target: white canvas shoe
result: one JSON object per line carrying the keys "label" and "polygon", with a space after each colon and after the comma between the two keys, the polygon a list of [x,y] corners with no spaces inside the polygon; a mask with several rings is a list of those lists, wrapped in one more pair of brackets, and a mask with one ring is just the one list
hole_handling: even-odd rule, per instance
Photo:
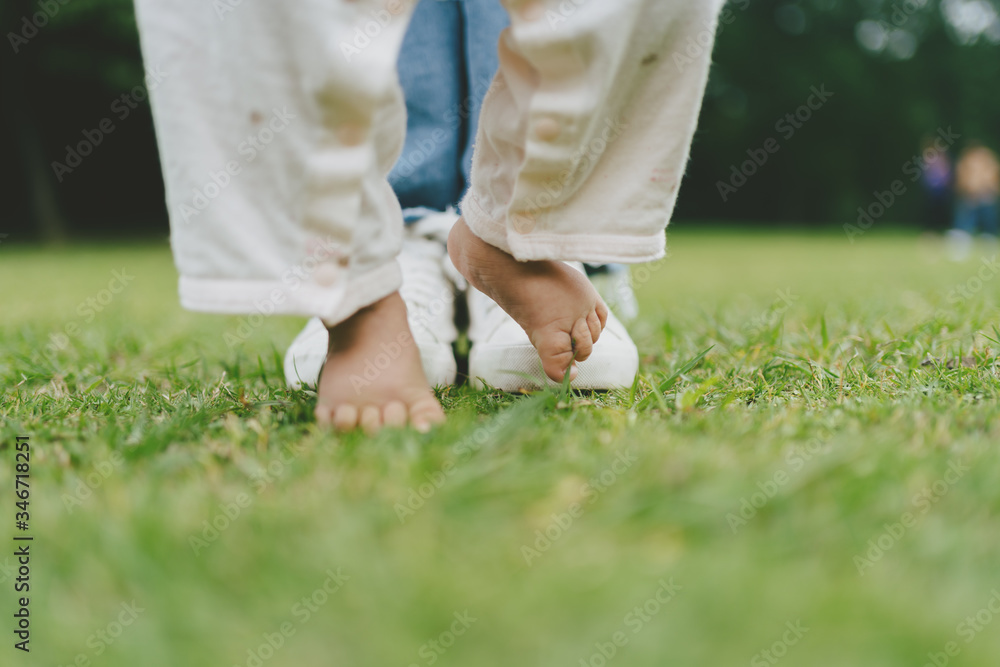
{"label": "white canvas shoe", "polygon": [[[458,217],[452,211],[428,216],[406,227],[401,253],[398,258],[403,276],[403,282],[400,293],[406,305],[410,328],[419,349],[425,373],[431,386],[442,386],[454,384],[458,372],[452,346],[458,334],[455,324],[455,285],[446,267],[450,265],[445,244],[448,232]],[[286,381],[291,388],[300,388],[304,385],[315,386],[326,359],[329,337],[325,325],[317,318],[313,318],[294,340],[285,355],[284,366]]]}
{"label": "white canvas shoe", "polygon": [[972,235],[965,231],[957,229],[951,229],[946,234],[949,257],[953,262],[962,262],[967,260],[972,254],[974,245],[974,239]]}
{"label": "white canvas shoe", "polygon": [[[469,375],[472,386],[479,389],[487,386],[506,391],[513,391],[559,385],[545,376],[539,356],[523,329],[490,298],[470,286],[467,293],[470,323],[469,332],[471,347],[469,358]],[[638,351],[623,324],[609,311],[608,322],[587,361],[578,362],[578,374],[572,385],[575,389],[598,390],[631,387],[638,370]]]}
{"label": "white canvas shoe", "polygon": [[632,285],[629,271],[624,267],[616,267],[610,270],[606,270],[589,275],[591,282],[610,310],[614,311],[621,320],[630,324],[638,318],[639,312],[639,305]]}

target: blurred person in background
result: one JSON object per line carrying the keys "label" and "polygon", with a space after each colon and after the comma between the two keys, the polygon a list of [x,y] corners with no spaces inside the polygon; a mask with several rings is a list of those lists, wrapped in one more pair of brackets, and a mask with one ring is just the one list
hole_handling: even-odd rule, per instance
{"label": "blurred person in background", "polygon": [[993,151],[977,142],[971,142],[960,155],[955,171],[955,187],[956,199],[954,227],[949,233],[952,249],[953,258],[957,260],[965,259],[971,251],[973,236],[979,231],[990,241],[996,241],[998,230],[997,198],[1000,193],[1000,163]]}
{"label": "blurred person in background", "polygon": [[922,171],[921,182],[926,196],[924,226],[924,232],[939,234],[945,232],[951,223],[954,204],[952,162],[947,149],[939,150],[935,144],[935,137],[926,137],[923,142],[924,167]]}

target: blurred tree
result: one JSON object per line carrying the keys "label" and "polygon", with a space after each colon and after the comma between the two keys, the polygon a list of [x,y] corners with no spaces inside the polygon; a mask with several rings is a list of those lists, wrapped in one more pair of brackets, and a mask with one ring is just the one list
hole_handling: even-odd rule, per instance
{"label": "blurred tree", "polygon": [[[0,201],[4,230],[15,238],[34,237],[48,241],[135,228],[135,222],[154,222],[145,229],[164,230],[165,215],[151,120],[145,102],[133,121],[118,122],[110,107],[118,97],[143,83],[143,71],[131,0],[8,0],[0,5],[0,29],[5,40],[0,50],[0,84],[4,92],[0,105],[3,121],[0,140],[6,175],[0,182]],[[91,136],[105,118],[116,122],[114,132],[103,137],[77,169],[64,173],[55,164],[65,164],[67,152]]]}
{"label": "blurred tree", "polygon": [[[1000,85],[1000,23],[995,0],[734,0],[727,6],[716,49],[715,64],[689,171],[678,212],[678,218],[807,222],[841,222],[855,219],[858,206],[866,206],[897,178],[908,186],[908,194],[885,218],[900,221],[919,219],[920,197],[908,196],[916,191],[904,166],[919,153],[921,138],[951,126],[963,141],[976,137],[993,146],[1000,144]],[[770,137],[780,146],[735,193],[726,191],[725,201],[719,189]],[[808,101],[812,87],[825,87],[834,95],[791,135],[781,121]]]}
{"label": "blurred tree", "polygon": [[[1000,11],[1000,0],[731,0],[722,18],[710,85],[677,214],[680,219],[806,223],[850,222],[895,180],[904,180],[908,192],[884,215],[888,221],[918,220],[921,206],[910,166],[924,136],[949,129],[960,135],[959,144],[973,138],[1000,148]],[[131,0],[8,0],[0,6],[0,21],[6,44],[0,57],[3,125],[0,146],[5,175],[0,181],[0,217],[6,234],[47,239],[113,233],[164,233],[167,227],[152,120],[144,98],[128,119],[119,118],[112,109],[117,100],[144,83]],[[66,174],[53,163],[66,164],[68,152],[106,118],[115,126],[79,167]],[[817,90],[833,93],[826,101],[818,102]],[[816,109],[801,110],[811,99]]]}
{"label": "blurred tree", "polygon": [[[28,96],[25,78],[31,76],[35,69],[35,62],[30,52],[21,55],[21,62],[16,64],[14,60],[22,43],[16,39],[9,39],[11,49],[5,49],[0,57],[0,76],[4,82],[5,93],[0,104],[0,120],[9,133],[16,150],[17,159],[8,159],[16,165],[20,165],[19,173],[26,184],[25,197],[29,219],[34,222],[36,235],[48,243],[63,243],[67,237],[67,225],[61,212],[51,173],[47,167],[45,151],[32,115],[28,109]],[[11,0],[0,8],[0,25],[13,27],[15,19],[29,14],[34,10],[26,0]]]}

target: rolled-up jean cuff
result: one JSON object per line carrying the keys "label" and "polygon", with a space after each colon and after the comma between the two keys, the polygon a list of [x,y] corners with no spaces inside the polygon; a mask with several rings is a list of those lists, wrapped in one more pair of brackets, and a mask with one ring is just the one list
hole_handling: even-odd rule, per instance
{"label": "rolled-up jean cuff", "polygon": [[647,236],[628,236],[609,234],[567,234],[547,232],[533,232],[529,234],[510,233],[508,240],[512,254],[518,261],[545,260],[578,261],[595,264],[605,264],[610,263],[631,264],[655,261],[665,256],[665,236],[663,232]]}
{"label": "rolled-up jean cuff", "polygon": [[[582,234],[532,231],[524,234],[509,230],[505,223],[490,216],[476,197],[471,193],[462,201],[462,213],[468,227],[480,239],[506,252],[519,261],[546,260],[577,261],[598,264],[612,263],[631,264],[660,260],[665,254],[665,234],[661,231],[648,235],[634,235],[586,233]],[[564,222],[561,226],[573,228]]]}
{"label": "rolled-up jean cuff", "polygon": [[504,221],[496,219],[490,215],[470,190],[460,204],[460,209],[462,217],[472,233],[487,243],[512,255],[507,239],[507,229]]}
{"label": "rolled-up jean cuff", "polygon": [[194,311],[238,315],[290,315],[320,318],[328,328],[341,323],[361,309],[371,305],[397,291],[403,282],[398,261],[393,260],[376,268],[345,277],[329,287],[318,284],[313,280],[300,280],[291,285],[281,280],[251,280],[180,277],[179,288],[181,304],[184,308]]}

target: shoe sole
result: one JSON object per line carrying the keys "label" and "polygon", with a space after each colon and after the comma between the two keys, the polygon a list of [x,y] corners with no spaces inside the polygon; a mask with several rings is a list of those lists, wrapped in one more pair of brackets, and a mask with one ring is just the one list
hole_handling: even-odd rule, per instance
{"label": "shoe sole", "polygon": [[[537,351],[530,345],[492,345],[474,344],[469,354],[469,372],[470,382],[474,388],[481,389],[491,387],[504,391],[535,390],[544,387],[557,387],[561,385],[545,376]],[[578,364],[578,374],[572,385],[573,389],[590,390],[606,390],[631,387],[638,371],[639,362],[637,348],[626,345],[602,347],[599,342],[595,347],[591,357]]]}

